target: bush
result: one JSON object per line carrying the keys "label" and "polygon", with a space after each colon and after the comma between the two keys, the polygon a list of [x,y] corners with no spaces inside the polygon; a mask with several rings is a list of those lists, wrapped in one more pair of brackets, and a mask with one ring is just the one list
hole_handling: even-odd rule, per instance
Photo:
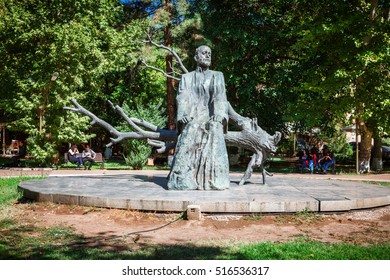
{"label": "bush", "polygon": [[321,138],[325,141],[328,142],[328,148],[332,151],[335,158],[337,162],[344,162],[348,161],[353,160],[353,150],[352,148],[346,140],[346,135],[343,133],[336,133],[331,137],[323,136],[322,134]]}
{"label": "bush", "polygon": [[[131,166],[134,169],[142,169],[146,165],[147,157],[152,153],[152,148],[147,144],[146,140],[131,139],[133,140],[126,140],[121,142],[123,149],[123,156],[125,160],[127,165]],[[167,118],[163,113],[165,110],[162,109],[162,102],[152,104],[144,105],[136,105],[135,109],[130,109],[128,105],[125,104],[123,107],[125,114],[130,117],[134,117],[139,119],[143,119],[159,127],[165,126]],[[127,131],[131,130],[130,126],[126,123],[122,123],[118,130],[123,131]]]}
{"label": "bush", "polygon": [[123,141],[122,146],[124,151],[123,154],[126,164],[133,168],[138,170],[143,168],[145,166],[147,158],[150,155],[151,151],[151,147],[147,144],[145,140],[126,140],[128,141]]}

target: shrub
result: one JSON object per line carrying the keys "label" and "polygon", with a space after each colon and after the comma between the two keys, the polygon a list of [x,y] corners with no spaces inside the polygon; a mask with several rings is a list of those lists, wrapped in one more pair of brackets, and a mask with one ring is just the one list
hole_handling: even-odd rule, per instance
{"label": "shrub", "polygon": [[128,165],[134,169],[141,169],[145,166],[147,157],[150,155],[151,151],[151,147],[147,144],[145,140],[126,140],[128,141],[123,141],[122,145],[123,149],[123,156],[127,165]]}
{"label": "shrub", "polygon": [[328,148],[331,149],[336,160],[336,161],[341,162],[350,161],[348,160],[353,160],[353,150],[352,148],[346,140],[346,136],[345,133],[335,133],[332,137],[322,136],[321,136],[323,140],[325,140],[328,144]]}
{"label": "shrub", "polygon": [[[123,150],[123,156],[125,160],[127,165],[131,166],[134,169],[142,169],[146,165],[147,157],[151,154],[152,150],[145,140],[131,139],[133,140],[126,140],[121,142]],[[145,120],[159,127],[163,127],[165,124],[167,119],[162,108],[162,102],[158,102],[156,103],[148,104],[148,106],[140,104],[137,104],[135,108],[131,109],[126,104],[122,107],[127,116]],[[129,124],[123,122],[117,130],[124,131],[131,131]]]}

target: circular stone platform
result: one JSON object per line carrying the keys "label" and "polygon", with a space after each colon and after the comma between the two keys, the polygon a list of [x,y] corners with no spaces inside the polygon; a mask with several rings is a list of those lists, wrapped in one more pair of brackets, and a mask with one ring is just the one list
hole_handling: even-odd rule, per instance
{"label": "circular stone platform", "polygon": [[265,185],[261,184],[261,176],[254,176],[245,186],[238,186],[240,176],[231,174],[231,188],[223,191],[178,191],[166,190],[166,174],[146,175],[123,174],[122,175],[48,177],[44,180],[32,180],[19,183],[19,187],[23,192],[24,197],[38,201],[49,201],[59,203],[112,208],[155,211],[185,211],[188,205],[199,205],[202,212],[219,213],[290,213],[305,210],[318,212],[337,211],[344,211],[390,205],[390,188],[360,182],[348,181],[295,178],[280,176],[268,177]]}

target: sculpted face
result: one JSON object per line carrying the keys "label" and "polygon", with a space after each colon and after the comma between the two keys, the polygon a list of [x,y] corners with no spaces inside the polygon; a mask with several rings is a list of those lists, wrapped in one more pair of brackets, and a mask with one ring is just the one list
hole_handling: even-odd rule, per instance
{"label": "sculpted face", "polygon": [[202,67],[203,68],[208,68],[211,64],[211,49],[207,46],[201,46],[196,49],[195,59],[197,62],[198,66]]}

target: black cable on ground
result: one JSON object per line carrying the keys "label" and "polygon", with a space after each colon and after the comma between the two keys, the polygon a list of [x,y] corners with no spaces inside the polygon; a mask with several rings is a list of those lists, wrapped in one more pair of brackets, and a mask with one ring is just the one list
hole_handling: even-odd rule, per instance
{"label": "black cable on ground", "polygon": [[138,235],[142,233],[150,232],[159,230],[168,226],[180,220],[183,220],[185,216],[181,214],[181,216],[174,220],[169,222],[168,223],[158,227],[150,229],[138,231],[131,232],[121,235],[117,235],[94,240],[92,241],[85,241],[68,243],[55,245],[56,246],[78,246],[88,244],[94,242],[105,241],[128,237],[128,236],[133,235]]}

